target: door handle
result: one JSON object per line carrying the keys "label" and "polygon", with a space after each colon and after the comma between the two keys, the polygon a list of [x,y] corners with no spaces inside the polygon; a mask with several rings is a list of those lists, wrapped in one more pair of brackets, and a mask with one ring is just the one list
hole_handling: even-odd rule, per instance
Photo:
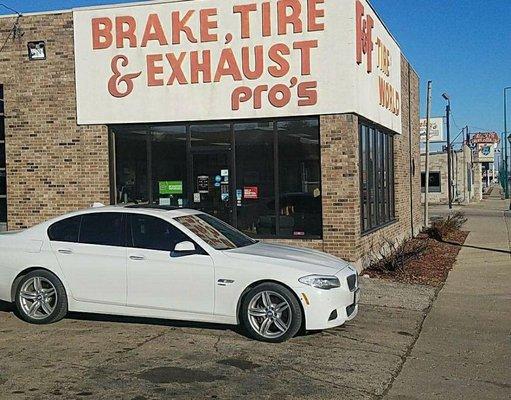
{"label": "door handle", "polygon": [[72,250],[64,249],[59,249],[58,252],[62,254],[71,254],[73,253]]}
{"label": "door handle", "polygon": [[144,256],[139,256],[133,255],[128,257],[132,260],[139,261],[146,259],[145,258]]}

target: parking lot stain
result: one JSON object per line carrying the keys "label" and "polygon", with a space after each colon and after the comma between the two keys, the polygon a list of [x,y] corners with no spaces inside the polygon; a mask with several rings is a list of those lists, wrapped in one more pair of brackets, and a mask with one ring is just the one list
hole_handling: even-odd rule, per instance
{"label": "parking lot stain", "polygon": [[402,331],[401,331],[396,332],[400,335],[407,336],[414,336],[414,335],[408,332]]}
{"label": "parking lot stain", "polygon": [[260,365],[247,360],[242,359],[230,358],[232,359],[227,359],[221,360],[216,363],[220,364],[230,366],[237,368],[241,370],[252,370],[256,368],[260,367]]}
{"label": "parking lot stain", "polygon": [[225,377],[211,374],[205,371],[190,369],[175,367],[160,367],[145,371],[139,375],[140,378],[151,382],[160,384],[169,383],[186,383],[209,382],[226,379]]}

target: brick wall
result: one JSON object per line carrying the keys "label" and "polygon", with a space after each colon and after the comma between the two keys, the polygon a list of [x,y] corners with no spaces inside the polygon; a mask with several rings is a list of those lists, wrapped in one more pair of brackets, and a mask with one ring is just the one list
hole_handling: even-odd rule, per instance
{"label": "brick wall", "polygon": [[[403,56],[402,61],[402,86],[401,90],[402,114],[402,135],[396,135],[394,140],[395,178],[395,198],[396,222],[367,235],[361,236],[360,205],[358,117],[351,114],[321,116],[321,126],[322,191],[323,197],[323,235],[322,250],[343,258],[363,267],[367,265],[373,256],[382,246],[385,240],[395,240],[399,241],[418,233],[422,227],[422,217],[420,180],[419,113],[419,78]],[[321,242],[295,242],[307,247],[321,248]]]}
{"label": "brick wall", "polygon": [[[109,203],[108,135],[106,126],[76,126],[76,117],[72,13],[22,17],[22,25],[25,34],[21,40],[9,41],[0,58],[0,81],[5,87],[7,123],[8,217],[9,229],[23,228],[68,211],[85,207],[95,201]],[[323,240],[273,241],[323,250],[361,265],[368,261],[367,256],[380,247],[382,239],[401,239],[411,234],[412,221],[416,233],[421,226],[419,135],[419,98],[418,77],[403,57],[402,64],[402,109],[403,133],[395,137],[395,162],[396,222],[370,235],[361,236],[360,211],[358,115],[349,114],[320,116],[322,177],[323,219],[324,230]],[[28,61],[26,43],[32,40],[45,40],[47,45],[47,61]],[[14,22],[14,18],[0,18],[0,34],[7,35]],[[411,158],[416,172],[410,177]],[[411,120],[411,141],[409,136]]]}
{"label": "brick wall", "polygon": [[[9,40],[0,57],[0,81],[4,86],[5,92],[8,217],[8,229],[14,229],[28,227],[48,218],[86,206],[94,201],[109,202],[108,150],[107,131],[105,126],[76,126],[76,112],[72,13],[23,16],[20,25],[24,32],[22,39]],[[46,40],[47,59],[43,61],[29,61],[27,54],[27,41]],[[0,18],[0,32],[2,39],[7,36],[16,18]]]}

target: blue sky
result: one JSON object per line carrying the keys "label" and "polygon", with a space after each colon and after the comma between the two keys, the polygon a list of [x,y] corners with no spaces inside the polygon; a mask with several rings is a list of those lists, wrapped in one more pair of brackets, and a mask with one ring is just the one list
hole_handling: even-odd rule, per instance
{"label": "blue sky", "polygon": [[[433,80],[433,115],[443,115],[445,106],[441,94],[446,91],[451,95],[454,124],[453,131],[469,124],[471,131],[486,130],[503,131],[503,88],[511,85],[511,0],[461,0],[457,1],[441,0],[371,0],[374,6],[400,44],[403,51],[421,77],[421,86],[422,114],[425,114],[426,80]],[[119,0],[0,0],[0,2],[21,12],[27,12],[62,9],[74,7],[124,2]],[[0,14],[10,12],[0,7]],[[507,93],[511,105],[511,91]],[[511,119],[511,106],[509,114]]]}

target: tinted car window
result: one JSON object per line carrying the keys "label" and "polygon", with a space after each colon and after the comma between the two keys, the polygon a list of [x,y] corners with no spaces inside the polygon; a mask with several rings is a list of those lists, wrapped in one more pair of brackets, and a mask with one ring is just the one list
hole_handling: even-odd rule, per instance
{"label": "tinted car window", "polygon": [[110,246],[123,246],[125,242],[123,224],[123,213],[96,213],[94,214],[87,214],[82,216],[82,221],[80,230],[79,243]]}
{"label": "tinted car window", "polygon": [[169,251],[174,250],[176,244],[183,241],[191,241],[183,232],[169,223],[161,219],[146,215],[132,214],[131,217],[132,247],[152,250]]}
{"label": "tinted car window", "polygon": [[81,216],[77,216],[68,218],[55,223],[49,227],[48,232],[49,239],[52,241],[69,242],[78,242],[78,238],[80,226]]}

